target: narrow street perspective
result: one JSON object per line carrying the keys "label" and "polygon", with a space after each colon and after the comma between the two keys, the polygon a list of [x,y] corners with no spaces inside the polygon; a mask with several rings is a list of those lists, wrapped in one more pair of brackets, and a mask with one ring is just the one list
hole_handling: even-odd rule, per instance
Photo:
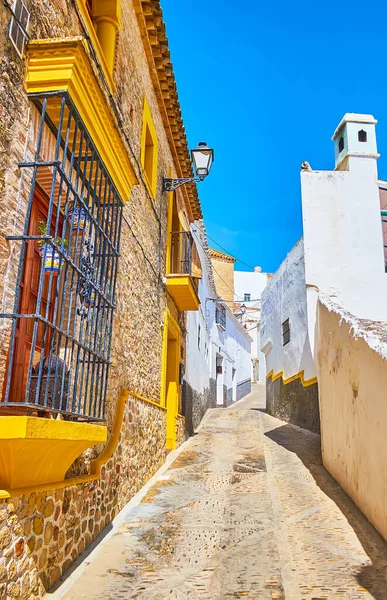
{"label": "narrow street perspective", "polygon": [[384,99],[386,2],[373,0],[369,19],[348,0],[309,3],[307,9],[285,0],[239,4],[229,0],[2,0],[0,8],[0,600],[228,600],[387,600],[387,104]]}
{"label": "narrow street perspective", "polygon": [[47,595],[53,600],[114,599],[201,599],[221,600],[225,598],[312,600],[385,600],[387,591],[387,553],[384,541],[321,464],[319,436],[265,414],[265,388],[257,384],[251,394],[228,409],[209,411],[198,433],[187,442],[168,470],[159,477],[138,506],[127,512],[117,532],[81,563],[63,587],[67,586],[67,593],[60,590]]}

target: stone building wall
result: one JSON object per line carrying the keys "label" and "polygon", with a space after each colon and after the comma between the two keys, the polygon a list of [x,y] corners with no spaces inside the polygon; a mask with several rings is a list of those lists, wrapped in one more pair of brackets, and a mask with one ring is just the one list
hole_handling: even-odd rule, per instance
{"label": "stone building wall", "polygon": [[[178,312],[162,281],[165,274],[168,200],[167,194],[161,194],[161,179],[175,163],[167,137],[139,28],[136,12],[139,2],[122,2],[121,27],[118,35],[114,78],[117,89],[113,99],[118,109],[114,118],[121,121],[131,162],[140,183],[132,188],[130,201],[124,206],[120,257],[118,271],[111,357],[112,362],[106,402],[106,423],[111,434],[120,389],[125,389],[160,403],[163,321],[166,306],[185,331],[185,314]],[[0,509],[0,597],[40,598],[44,588],[49,588],[164,462],[166,455],[166,410],[132,396],[126,406],[120,439],[114,454],[102,469],[100,480],[52,490],[36,491],[2,501]],[[26,139],[30,127],[31,109],[25,90],[25,60],[19,57],[8,39],[9,11],[0,5],[0,54],[4,62],[0,84],[0,286],[1,313],[12,309],[20,249],[17,243],[5,241],[5,235],[20,235],[25,224],[29,177],[27,170],[21,171],[18,165],[26,155]],[[31,15],[29,34],[34,39],[85,35],[74,2],[69,0],[25,0]],[[146,187],[140,163],[140,144],[144,100],[146,96],[158,138],[157,195],[152,199]],[[0,319],[0,383],[2,387],[8,350],[10,322]],[[70,469],[71,476],[87,474],[91,461],[102,448],[95,448],[84,453]],[[184,419],[177,418],[177,446],[186,439]],[[106,86],[99,80],[107,101],[112,106]],[[182,333],[182,359],[185,353]]]}
{"label": "stone building wall", "polygon": [[[164,462],[166,457],[166,411],[130,395],[126,403],[120,437],[113,456],[101,467],[101,479],[68,487],[33,492],[27,495],[13,497],[0,503],[0,598],[10,597],[32,599],[41,597],[59,578],[112,520],[129,500]],[[184,440],[181,434],[178,439],[180,443]],[[179,425],[184,419],[178,419]]]}
{"label": "stone building wall", "polygon": [[234,264],[236,259],[223,253],[213,249],[209,249],[209,255],[211,260],[216,291],[220,298],[224,299],[231,308],[234,304]]}

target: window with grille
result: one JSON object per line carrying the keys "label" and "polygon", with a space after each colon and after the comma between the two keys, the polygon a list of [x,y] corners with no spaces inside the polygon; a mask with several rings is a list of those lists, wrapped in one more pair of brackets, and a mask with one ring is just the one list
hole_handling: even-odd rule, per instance
{"label": "window with grille", "polygon": [[282,323],[282,330],[283,346],[290,342],[290,325],[289,318]]}
{"label": "window with grille", "polygon": [[26,40],[28,36],[28,29],[30,17],[30,14],[23,2],[20,0],[14,0],[12,8],[12,16],[9,27],[9,37],[20,57],[23,57]]}
{"label": "window with grille", "polygon": [[103,420],[107,390],[122,215],[122,201],[102,161],[69,96],[64,92],[30,95],[33,106],[34,149],[29,160],[20,164],[30,183],[25,225],[22,235],[7,237],[11,240],[16,240],[21,249],[14,308],[14,313],[0,315],[12,321],[6,381],[2,403],[11,409],[41,416],[61,413],[67,418],[86,420]]}
{"label": "window with grille", "polygon": [[217,325],[218,325],[224,329],[226,329],[226,309],[222,304],[218,304],[216,305],[215,316],[215,320]]}

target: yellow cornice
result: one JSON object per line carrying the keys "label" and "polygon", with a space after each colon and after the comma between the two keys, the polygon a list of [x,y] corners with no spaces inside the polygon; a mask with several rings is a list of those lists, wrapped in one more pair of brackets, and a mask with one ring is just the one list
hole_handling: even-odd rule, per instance
{"label": "yellow cornice", "polygon": [[292,376],[288,378],[284,378],[282,371],[274,375],[274,371],[272,369],[266,376],[266,380],[272,378],[272,381],[282,378],[283,383],[286,385],[299,378],[303,387],[307,387],[313,385],[317,382],[317,377],[312,378],[308,380],[304,380],[304,370],[303,370]]}
{"label": "yellow cornice", "polygon": [[26,80],[27,93],[39,93],[63,90],[68,92],[78,111],[124,203],[129,200],[132,186],[138,182],[130,162],[127,150],[115,124],[114,117],[110,108],[106,101],[91,67],[86,40],[80,36],[75,38],[34,40],[28,44],[28,56]]}
{"label": "yellow cornice", "polygon": [[[189,151],[177,92],[177,88],[169,52],[165,26],[162,17],[162,12],[159,0],[133,0],[145,51],[154,88],[168,139],[175,163],[176,177],[192,177],[193,173]],[[202,219],[202,213],[196,185],[190,184],[180,188],[186,203],[194,219]]]}

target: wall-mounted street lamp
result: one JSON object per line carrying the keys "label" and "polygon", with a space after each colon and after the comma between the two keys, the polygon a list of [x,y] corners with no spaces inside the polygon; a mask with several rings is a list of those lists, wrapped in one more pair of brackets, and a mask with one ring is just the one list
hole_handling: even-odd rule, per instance
{"label": "wall-mounted street lamp", "polygon": [[194,166],[194,170],[196,174],[196,177],[186,178],[163,178],[162,188],[162,192],[170,192],[174,191],[181,186],[188,183],[201,181],[209,174],[214,158],[214,150],[208,146],[205,142],[200,142],[197,147],[191,151],[191,159]]}

